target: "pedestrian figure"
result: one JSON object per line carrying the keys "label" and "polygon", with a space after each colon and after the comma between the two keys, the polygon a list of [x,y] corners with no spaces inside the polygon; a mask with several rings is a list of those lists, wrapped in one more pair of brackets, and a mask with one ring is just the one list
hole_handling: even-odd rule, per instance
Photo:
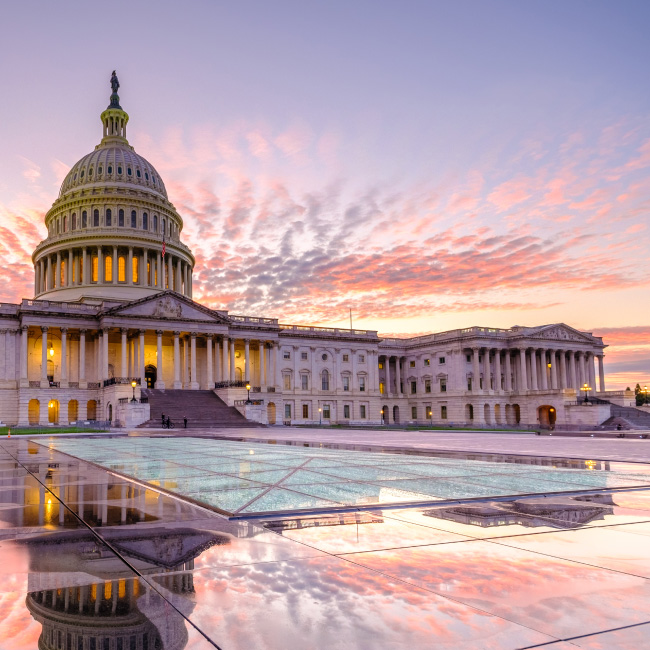
{"label": "pedestrian figure", "polygon": [[162,421],[162,425],[164,428],[165,424],[165,417],[164,413],[161,414]]}
{"label": "pedestrian figure", "polygon": [[167,416],[166,424],[168,429],[171,428],[170,424],[171,426],[170,416]]}
{"label": "pedestrian figure", "polygon": [[183,418],[184,422],[184,426],[185,430],[187,428],[187,424],[188,418],[186,417]]}

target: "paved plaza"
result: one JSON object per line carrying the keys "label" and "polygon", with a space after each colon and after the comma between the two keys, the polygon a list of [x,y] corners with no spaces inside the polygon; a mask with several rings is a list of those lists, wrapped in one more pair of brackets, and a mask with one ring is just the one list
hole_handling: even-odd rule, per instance
{"label": "paved plaza", "polygon": [[650,441],[539,437],[527,434],[334,430],[280,428],[200,431],[187,435],[162,435],[157,432],[2,439],[0,443],[0,649],[54,648],[58,650],[251,649],[475,649],[572,648],[640,649],[650,647]]}

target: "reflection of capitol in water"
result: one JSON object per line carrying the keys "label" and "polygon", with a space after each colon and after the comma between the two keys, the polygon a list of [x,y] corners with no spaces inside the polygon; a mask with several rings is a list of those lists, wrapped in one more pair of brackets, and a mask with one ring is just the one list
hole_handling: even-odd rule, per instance
{"label": "reflection of capitol in water", "polygon": [[[104,473],[97,474],[97,481],[88,478],[88,468],[75,461],[61,464],[44,461],[42,451],[31,446],[31,453],[18,456],[36,476],[26,475],[17,463],[14,472],[4,471],[0,480],[0,502],[19,504],[23,507],[0,509],[0,540],[10,540],[27,550],[29,565],[26,605],[31,615],[43,627],[38,643],[39,650],[182,650],[188,643],[188,633],[184,616],[189,616],[194,606],[193,568],[195,558],[212,546],[230,544],[229,536],[191,527],[191,523],[179,521],[177,504],[150,490],[137,486],[128,486]],[[116,552],[112,551],[81,522],[80,517],[97,529]],[[155,590],[129,567],[134,567],[141,576],[151,576]],[[57,500],[58,495],[70,504],[68,510]]]}
{"label": "reflection of capitol in water", "polygon": [[614,504],[611,495],[590,496],[588,501],[580,499],[549,495],[543,498],[526,499],[504,502],[493,502],[470,504],[427,510],[423,514],[430,517],[448,520],[458,523],[486,528],[519,525],[525,527],[548,527],[560,529],[569,529],[578,528],[598,520],[604,520],[606,515],[612,514]]}

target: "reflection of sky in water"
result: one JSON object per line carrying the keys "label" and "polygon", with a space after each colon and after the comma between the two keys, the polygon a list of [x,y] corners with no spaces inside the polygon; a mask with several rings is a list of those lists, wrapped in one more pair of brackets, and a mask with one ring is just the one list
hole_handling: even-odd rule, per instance
{"label": "reflection of sky in water", "polygon": [[108,439],[61,439],[49,442],[51,447],[202,502],[226,512],[244,514],[378,504],[481,498],[511,495],[580,491],[596,488],[638,487],[650,483],[650,474],[646,466],[629,463],[609,463],[609,471],[603,471],[604,464],[597,461],[577,461],[580,469],[561,467],[562,461],[553,461],[557,466],[473,460],[464,458],[436,456],[432,457],[320,448],[187,438],[177,439],[124,437]]}

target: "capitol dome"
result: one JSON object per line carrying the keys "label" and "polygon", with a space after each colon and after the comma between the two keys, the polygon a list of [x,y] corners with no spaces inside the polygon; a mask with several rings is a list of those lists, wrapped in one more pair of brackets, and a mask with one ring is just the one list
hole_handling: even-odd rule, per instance
{"label": "capitol dome", "polygon": [[157,170],[129,144],[125,133],[129,117],[119,104],[117,76],[114,72],[111,80],[112,92],[109,105],[100,116],[103,132],[102,139],[95,149],[75,163],[63,181],[59,195],[44,218],[49,236],[38,245],[32,256],[35,272],[35,298],[59,301],[135,300],[165,290],[171,290],[192,297],[192,273],[195,260],[189,248],[180,241],[184,221],[169,200],[164,184]]}

